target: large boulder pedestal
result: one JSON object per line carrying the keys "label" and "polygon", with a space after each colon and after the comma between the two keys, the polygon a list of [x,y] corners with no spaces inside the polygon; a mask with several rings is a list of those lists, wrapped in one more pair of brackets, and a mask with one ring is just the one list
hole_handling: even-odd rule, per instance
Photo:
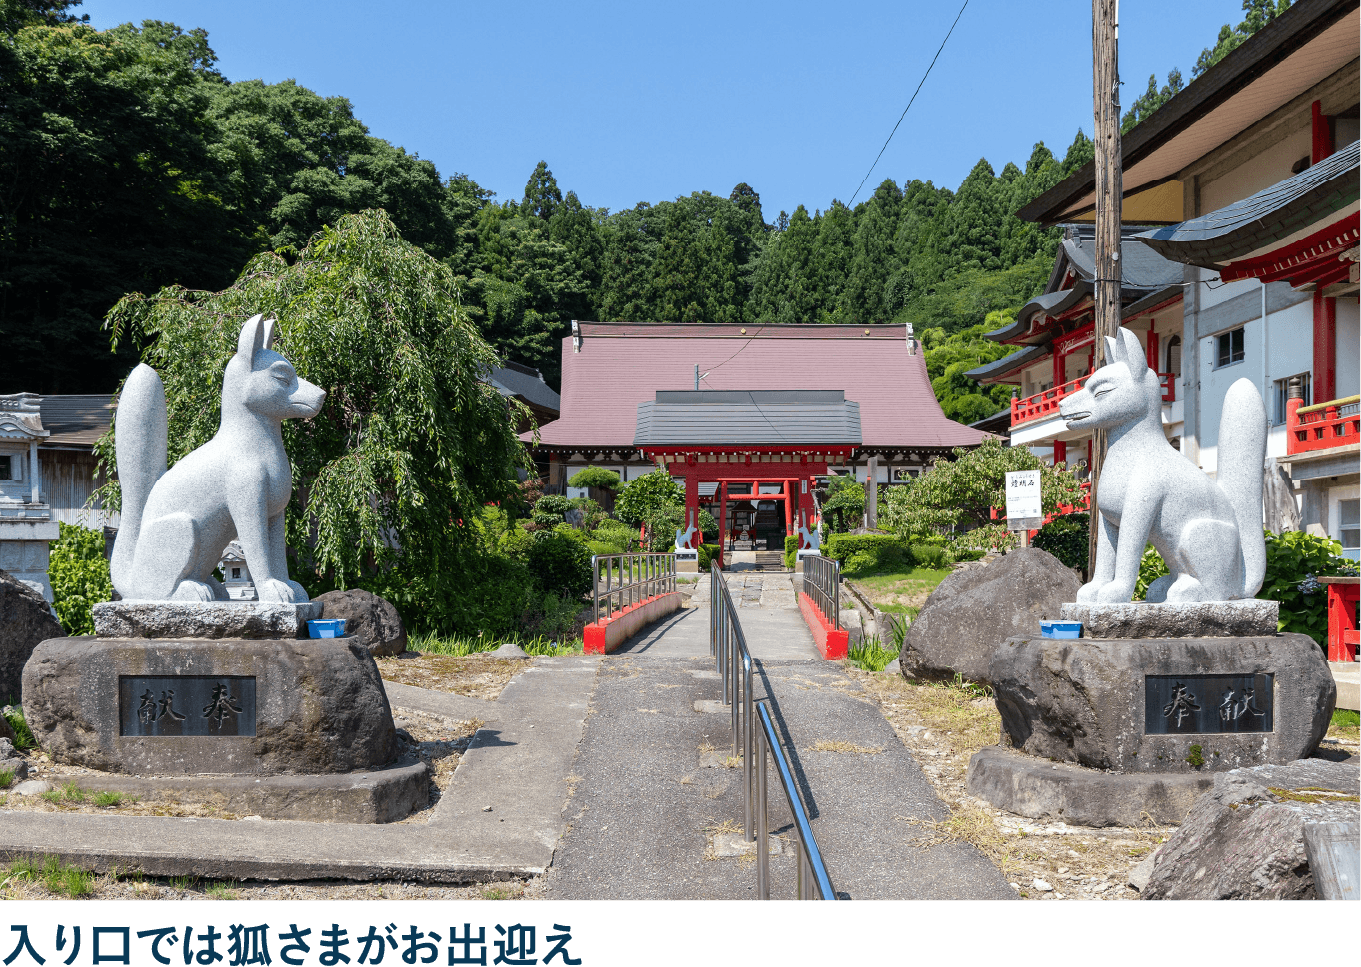
{"label": "large boulder pedestal", "polygon": [[1040,620],[1057,618],[1063,603],[1073,599],[1081,585],[1074,572],[1046,551],[1031,548],[1015,549],[985,567],[973,566],[952,572],[938,585],[906,632],[899,658],[901,673],[908,679],[951,679],[957,674],[968,680],[989,683],[992,653],[1009,637],[1038,630]]}
{"label": "large boulder pedestal", "polygon": [[140,794],[169,793],[186,800],[224,800],[229,811],[281,818],[347,822],[385,822],[403,818],[429,794],[424,763],[397,763],[397,737],[388,700],[372,656],[357,639],[52,638],[36,647],[23,672],[23,700],[28,723],[52,761],[115,774],[98,778],[99,788]]}
{"label": "large boulder pedestal", "polygon": [[989,670],[1008,748],[983,749],[970,760],[968,790],[1003,809],[1026,816],[1093,826],[1137,824],[1145,813],[1159,823],[1180,823],[1199,795],[1213,785],[1213,774],[1258,765],[1287,763],[1310,756],[1325,733],[1335,705],[1336,688],[1318,645],[1305,635],[1282,634],[1270,636],[1059,640],[1033,637],[1010,638],[996,651]]}

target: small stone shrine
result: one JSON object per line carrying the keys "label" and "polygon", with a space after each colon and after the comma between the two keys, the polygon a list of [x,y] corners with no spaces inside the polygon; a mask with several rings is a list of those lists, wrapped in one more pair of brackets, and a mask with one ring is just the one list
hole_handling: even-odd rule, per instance
{"label": "small stone shrine", "polygon": [[[1060,405],[1069,427],[1102,427],[1108,432],[1108,453],[1097,492],[1100,527],[1092,578],[1059,613],[1064,620],[1083,622],[1083,639],[1012,637],[994,651],[989,666],[1006,745],[980,750],[969,763],[968,791],[1016,814],[1093,826],[1138,824],[1146,815],[1161,823],[1179,823],[1219,771],[1307,759],[1322,740],[1334,709],[1337,690],[1319,645],[1306,635],[1277,633],[1279,603],[1254,599],[1266,572],[1261,493],[1267,423],[1261,397],[1249,379],[1238,380],[1227,393],[1220,430],[1218,475],[1213,481],[1169,445],[1161,429],[1158,383],[1133,335],[1121,328],[1118,340],[1108,340],[1110,362]],[[1168,564],[1169,574],[1150,584],[1144,602],[1131,602],[1145,542],[1152,543]]]}
{"label": "small stone shrine", "polygon": [[[298,378],[289,361],[271,349],[273,322],[256,317],[246,322],[223,379],[221,430],[212,440],[167,469],[167,410],[161,379],[144,364],[130,374],[119,400],[115,444],[123,493],[123,519],[111,561],[112,580],[124,599],[94,606],[95,637],[49,639],[37,646],[23,671],[23,705],[38,744],[57,762],[128,776],[155,776],[158,790],[202,788],[207,776],[260,815],[352,821],[389,821],[404,816],[428,794],[425,764],[395,764],[397,741],[391,709],[370,651],[354,637],[308,639],[307,621],[323,612],[288,575],[282,524],[291,489],[291,471],[279,428],[284,418],[316,416],[324,391]],[[250,564],[258,600],[233,600],[213,573],[230,541],[239,541]]]}

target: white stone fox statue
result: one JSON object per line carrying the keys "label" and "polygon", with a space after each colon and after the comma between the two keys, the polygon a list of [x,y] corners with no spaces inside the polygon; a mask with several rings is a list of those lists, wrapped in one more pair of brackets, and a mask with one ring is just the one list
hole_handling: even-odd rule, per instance
{"label": "white stone fox statue", "polygon": [[1135,334],[1121,327],[1116,339],[1106,338],[1108,363],[1091,376],[1082,390],[1063,399],[1059,410],[1069,429],[1106,429],[1109,448],[1100,471],[1097,499],[1100,516],[1097,556],[1091,580],[1077,592],[1078,604],[1130,602],[1146,542],[1152,543],[1171,571],[1148,586],[1146,601],[1173,603],[1231,600],[1254,597],[1265,575],[1265,548],[1262,520],[1262,480],[1267,430],[1265,409],[1258,389],[1246,378],[1234,382],[1225,397],[1220,427],[1216,479],[1212,480],[1167,442],[1161,425],[1161,387]]}
{"label": "white stone fox statue", "polygon": [[298,377],[290,362],[271,348],[275,322],[256,315],[243,324],[236,350],[223,375],[220,429],[214,438],[167,469],[167,412],[163,382],[149,366],[139,364],[127,378],[118,402],[115,439],[118,472],[122,490],[122,517],[111,560],[112,584],[128,600],[228,601],[226,590],[212,575],[226,545],[235,538],[242,545],[261,602],[306,602],[309,598],[301,585],[288,579],[283,515],[291,494],[291,467],[280,436],[282,419],[309,418],[320,412],[326,393]]}

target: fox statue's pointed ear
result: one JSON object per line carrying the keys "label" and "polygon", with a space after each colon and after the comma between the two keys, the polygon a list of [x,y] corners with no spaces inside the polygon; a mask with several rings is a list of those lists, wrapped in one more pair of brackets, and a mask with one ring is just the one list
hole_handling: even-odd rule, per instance
{"label": "fox statue's pointed ear", "polygon": [[1120,327],[1117,334],[1121,347],[1121,354],[1132,375],[1138,378],[1148,367],[1144,349],[1135,333],[1125,327]]}
{"label": "fox statue's pointed ear", "polygon": [[246,321],[238,338],[237,355],[243,359],[249,367],[253,364],[253,360],[256,352],[262,348],[265,334],[265,327],[262,323],[262,316],[257,314]]}
{"label": "fox statue's pointed ear", "polygon": [[276,333],[277,319],[271,318],[264,321],[264,333],[263,337],[262,348],[271,350]]}
{"label": "fox statue's pointed ear", "polygon": [[1104,337],[1106,353],[1106,365],[1112,365],[1124,361],[1121,344],[1117,339],[1110,337]]}

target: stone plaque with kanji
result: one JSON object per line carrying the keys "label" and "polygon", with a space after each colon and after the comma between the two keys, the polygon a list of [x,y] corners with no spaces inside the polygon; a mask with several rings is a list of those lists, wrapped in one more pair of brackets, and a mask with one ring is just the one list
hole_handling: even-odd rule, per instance
{"label": "stone plaque with kanji", "polygon": [[119,676],[120,734],[124,736],[254,736],[256,732],[256,679],[252,676]]}
{"label": "stone plaque with kanji", "polygon": [[1145,734],[1226,734],[1272,732],[1274,676],[1271,672],[1251,675],[1145,676]]}

